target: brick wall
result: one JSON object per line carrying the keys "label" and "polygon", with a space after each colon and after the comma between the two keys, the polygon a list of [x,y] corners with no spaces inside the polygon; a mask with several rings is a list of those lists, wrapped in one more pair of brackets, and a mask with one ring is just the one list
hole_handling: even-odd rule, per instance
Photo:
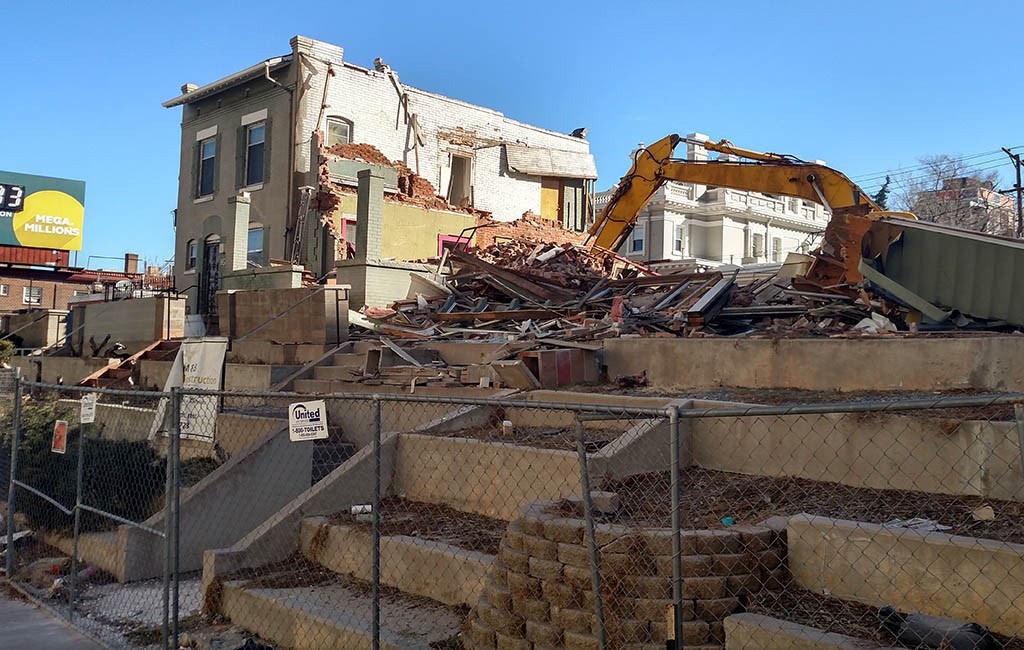
{"label": "brick wall", "polygon": [[[82,291],[89,292],[92,284],[88,282],[69,282],[63,278],[57,279],[47,278],[53,274],[39,272],[35,273],[30,272],[26,274],[0,274],[0,312],[8,312],[35,307],[43,308],[68,309],[68,299],[73,296],[75,291]],[[42,290],[40,304],[31,304],[24,301],[24,290],[29,287]]]}
{"label": "brick wall", "polygon": [[[554,502],[538,502],[524,508],[520,517],[510,524],[484,588],[483,595],[471,615],[463,643],[471,650],[506,648],[529,650],[559,647],[576,650],[598,650],[589,554],[583,519],[562,517],[545,512]],[[683,641],[686,648],[710,650],[724,647],[723,619],[740,608],[744,598],[764,588],[776,588],[787,581],[784,540],[768,527],[736,527],[726,530],[684,531],[682,535],[683,595]],[[605,627],[609,649],[658,650],[666,646],[666,611],[672,604],[672,537],[670,529],[638,528],[612,524],[598,524],[595,531],[599,547]]]}

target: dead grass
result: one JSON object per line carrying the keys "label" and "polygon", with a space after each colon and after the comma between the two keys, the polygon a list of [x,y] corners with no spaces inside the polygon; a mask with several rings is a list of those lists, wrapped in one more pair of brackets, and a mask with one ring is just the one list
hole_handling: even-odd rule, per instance
{"label": "dead grass", "polygon": [[[414,501],[396,497],[388,497],[381,502],[381,534],[385,536],[405,535],[428,540],[442,541],[457,547],[494,555],[498,553],[498,546],[507,526],[506,521],[476,514],[459,511],[447,506]],[[331,523],[348,525],[368,533],[372,531],[372,522],[358,521],[355,515],[342,511],[330,517]]]}

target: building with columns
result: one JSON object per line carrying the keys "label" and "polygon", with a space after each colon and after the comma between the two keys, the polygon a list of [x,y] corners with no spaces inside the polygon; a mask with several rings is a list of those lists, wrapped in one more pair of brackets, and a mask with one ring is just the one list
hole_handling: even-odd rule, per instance
{"label": "building with columns", "polygon": [[[327,185],[356,187],[358,172],[373,161],[324,162],[324,151],[336,145],[370,144],[391,161],[401,164],[429,183],[451,207],[487,212],[502,220],[514,220],[528,210],[579,231],[589,223],[593,180],[598,174],[582,130],[568,124],[559,132],[515,121],[497,111],[408,86],[380,58],[369,69],[346,61],[341,47],[298,36],[290,40],[290,51],[202,86],[185,84],[180,95],[163,103],[164,107],[182,107],[179,185],[176,213],[175,283],[187,293],[191,312],[216,315],[216,296],[225,275],[270,266],[272,260],[299,264],[319,279],[335,269],[338,238],[358,240],[381,233],[366,229],[360,234],[354,206],[341,205],[341,219],[356,229],[356,237],[331,226],[337,204],[324,214],[317,194]],[[437,252],[454,233],[440,216],[433,222],[415,222],[404,227],[405,249]],[[381,181],[385,195],[402,192],[392,167],[384,169]],[[368,242],[359,253],[364,256],[389,249],[387,242]]]}
{"label": "building with columns", "polygon": [[[618,252],[627,258],[647,264],[685,268],[697,266],[714,267],[726,264],[737,265],[782,262],[789,252],[806,252],[817,246],[829,218],[822,206],[802,199],[671,181],[663,184],[640,214],[633,230]],[[702,145],[687,144],[687,160],[708,160],[708,152]],[[613,189],[595,194],[595,209],[600,212],[611,197]],[[692,133],[686,136],[690,140],[707,141],[707,135]]]}

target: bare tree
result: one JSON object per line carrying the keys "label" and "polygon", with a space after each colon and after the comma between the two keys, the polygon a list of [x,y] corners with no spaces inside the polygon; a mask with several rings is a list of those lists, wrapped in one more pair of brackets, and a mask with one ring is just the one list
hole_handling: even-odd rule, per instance
{"label": "bare tree", "polygon": [[921,168],[913,172],[906,172],[896,177],[898,189],[894,194],[898,208],[914,213],[922,220],[998,235],[1012,235],[1014,214],[1011,201],[996,191],[999,175],[995,170],[980,171],[972,169],[960,158],[943,154],[919,158]]}

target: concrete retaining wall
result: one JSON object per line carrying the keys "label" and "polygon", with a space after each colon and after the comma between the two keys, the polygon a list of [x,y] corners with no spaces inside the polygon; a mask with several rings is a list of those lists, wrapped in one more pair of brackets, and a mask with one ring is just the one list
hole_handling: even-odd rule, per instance
{"label": "concrete retaining wall", "polygon": [[91,338],[98,343],[110,334],[109,346],[119,340],[125,345],[129,353],[133,353],[158,340],[184,337],[185,297],[154,296],[127,300],[73,306],[73,324],[77,330],[72,336],[74,347],[84,355],[92,354],[88,342]]}
{"label": "concrete retaining wall", "polygon": [[645,369],[652,386],[704,389],[726,386],[754,388],[796,388],[814,390],[928,390],[969,388],[1024,392],[1024,337],[1014,336],[962,338],[922,338],[839,339],[676,339],[643,338],[607,339],[604,344],[604,360],[610,376],[638,374]]}
{"label": "concrete retaining wall", "polygon": [[13,335],[22,339],[21,348],[43,348],[57,343],[65,333],[68,310],[37,310],[12,314],[4,317],[5,328],[4,333]]}
{"label": "concrete retaining wall", "polygon": [[217,294],[221,334],[246,341],[273,341],[278,343],[325,344],[337,345],[348,338],[348,286],[330,285],[313,288],[264,289],[245,291],[222,291]]}
{"label": "concrete retaining wall", "polygon": [[958,421],[893,414],[824,414],[820,415],[770,416],[687,419],[693,462],[701,467],[751,475],[792,476],[872,488],[913,490],[944,494],[964,494],[1016,500],[1024,483],[1020,473],[1020,454],[1014,422]]}
{"label": "concrete retaining wall", "polygon": [[534,501],[556,499],[581,493],[579,466],[576,454],[572,452],[540,449],[460,438],[446,438],[416,434],[403,434],[398,441],[393,493],[411,500],[446,504],[455,509],[508,520],[516,516],[522,506]]}
{"label": "concrete retaining wall", "polygon": [[100,358],[58,357],[29,357],[13,357],[10,362],[12,366],[20,369],[22,377],[27,380],[34,381],[38,379],[45,383],[73,385],[90,374],[109,365],[110,359]]}
{"label": "concrete retaining wall", "polygon": [[[424,596],[449,605],[475,605],[483,588],[486,575],[494,561],[494,556],[461,548],[439,541],[399,535],[382,537],[380,548],[380,577],[382,584],[397,588],[406,593]],[[366,581],[372,581],[372,565],[373,539],[371,534],[348,526],[329,525],[323,517],[303,519],[300,535],[300,547],[304,555],[312,561],[340,574],[349,574]]]}
{"label": "concrete retaining wall", "polygon": [[[156,414],[155,408],[148,408],[99,403],[96,412],[96,418],[93,429],[101,439],[118,440],[145,440],[149,438],[150,430]],[[220,412],[217,416],[216,441],[223,452],[230,456],[240,454],[274,429],[280,427],[283,422],[279,419]],[[181,440],[181,453],[183,461],[196,456],[216,457],[218,453],[211,442],[186,438]],[[166,452],[166,438],[159,437],[152,441],[156,449],[162,454]],[[78,409],[78,400],[62,400],[73,409]]]}
{"label": "concrete retaining wall", "polygon": [[980,623],[997,632],[1012,636],[1024,636],[1024,545],[932,532],[887,528],[877,525],[805,515],[790,518],[787,530],[789,568],[796,583],[815,592],[878,606],[891,604],[901,611],[943,616]]}
{"label": "concrete retaining wall", "polygon": [[[500,545],[499,559],[488,577],[482,597],[471,616],[464,643],[468,649],[533,647],[598,648],[594,631],[596,623],[588,546],[584,540],[584,522],[580,519],[561,517],[544,512],[552,503],[536,503],[524,508],[521,516],[510,525]],[[683,641],[686,647],[721,648],[724,641],[723,619],[741,606],[740,598],[780,582],[784,571],[782,541],[768,528],[746,527],[741,530],[687,531],[682,535],[683,595]],[[656,650],[666,647],[666,610],[672,606],[672,535],[670,529],[639,529],[621,525],[601,524],[596,527],[608,647]]]}

